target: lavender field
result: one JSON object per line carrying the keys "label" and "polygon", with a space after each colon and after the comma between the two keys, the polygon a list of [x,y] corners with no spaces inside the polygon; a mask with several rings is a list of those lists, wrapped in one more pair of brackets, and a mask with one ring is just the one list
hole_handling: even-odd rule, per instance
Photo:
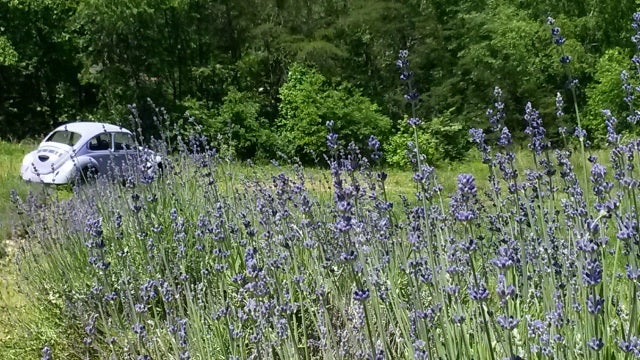
{"label": "lavender field", "polygon": [[[328,145],[335,148],[327,178],[298,166],[284,168],[280,174],[265,176],[248,168],[240,177],[226,159],[212,151],[193,153],[183,150],[163,177],[151,183],[122,185],[103,182],[79,188],[69,200],[12,199],[23,214],[26,238],[17,255],[22,275],[46,299],[45,304],[61,311],[78,338],[70,345],[78,358],[151,359],[228,358],[389,358],[495,359],[512,358],[620,358],[638,356],[638,185],[637,162],[638,140],[620,141],[610,116],[611,159],[587,158],[587,173],[577,172],[566,151],[547,149],[534,109],[527,112],[536,159],[531,168],[518,168],[504,127],[496,145],[489,147],[480,131],[473,132],[491,173],[486,188],[479,189],[473,174],[465,173],[444,181],[455,182],[456,190],[446,194],[434,169],[423,163],[413,177],[417,191],[392,202],[385,191],[386,174],[375,167],[377,142],[371,138],[370,159],[356,149],[336,146],[339,135],[328,133]],[[56,348],[43,343],[42,358],[55,358]]]}
{"label": "lavender field", "polygon": [[[327,123],[328,171],[311,171],[299,165],[274,166],[276,173],[265,174],[262,167],[245,166],[240,174],[237,165],[215,149],[192,149],[201,142],[197,135],[181,137],[172,149],[165,142],[156,145],[173,162],[161,177],[152,182],[98,183],[77,188],[69,199],[13,196],[12,201],[21,214],[24,239],[19,245],[17,262],[20,274],[40,298],[42,306],[60,314],[69,337],[65,344],[43,343],[37,354],[44,359],[500,359],[627,359],[640,357],[639,256],[640,139],[618,133],[620,123],[635,120],[636,111],[620,122],[609,110],[601,112],[609,148],[592,153],[582,128],[560,129],[566,146],[554,150],[535,104],[526,104],[522,120],[528,139],[528,151],[517,149],[504,122],[500,88],[494,89],[495,103],[488,108],[488,128],[469,131],[488,178],[470,172],[443,178],[424,159],[414,141],[407,152],[415,169],[411,181],[415,189],[405,194],[388,193],[387,175],[378,162],[383,156],[380,142],[372,136],[366,149],[343,143]],[[412,107],[418,96],[412,86],[407,52],[402,50],[398,64],[409,89],[406,97]],[[638,90],[625,73],[630,106]],[[409,114],[409,123],[417,131],[423,120]],[[557,117],[563,118],[564,100],[557,96]],[[562,45],[559,29],[552,36]]]}

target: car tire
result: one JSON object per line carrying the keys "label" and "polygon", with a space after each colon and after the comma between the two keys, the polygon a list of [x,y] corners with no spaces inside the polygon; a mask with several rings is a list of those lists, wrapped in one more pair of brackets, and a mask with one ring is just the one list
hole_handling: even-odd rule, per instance
{"label": "car tire", "polygon": [[93,166],[89,165],[84,167],[83,167],[81,171],[78,173],[78,178],[76,182],[78,185],[83,184],[94,183],[98,176],[98,170]]}

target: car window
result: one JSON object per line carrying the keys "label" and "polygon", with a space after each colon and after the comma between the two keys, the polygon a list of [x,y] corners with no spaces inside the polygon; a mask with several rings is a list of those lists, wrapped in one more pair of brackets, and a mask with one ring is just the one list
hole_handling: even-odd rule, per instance
{"label": "car window", "polygon": [[88,149],[94,151],[102,151],[111,149],[111,133],[102,133],[92,138],[88,143]]}
{"label": "car window", "polygon": [[135,141],[132,135],[127,133],[114,133],[114,150],[117,151],[130,149],[134,149],[136,145],[135,146]]}
{"label": "car window", "polygon": [[50,134],[45,140],[47,142],[55,142],[65,144],[71,146],[75,145],[82,136],[78,133],[74,132],[65,130],[57,131]]}

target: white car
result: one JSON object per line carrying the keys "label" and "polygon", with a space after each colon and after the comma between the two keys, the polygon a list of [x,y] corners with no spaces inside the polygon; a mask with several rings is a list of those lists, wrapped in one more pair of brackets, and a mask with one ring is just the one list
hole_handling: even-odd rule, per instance
{"label": "white car", "polygon": [[80,182],[99,176],[124,179],[133,176],[137,176],[147,180],[152,179],[162,167],[161,157],[152,151],[138,146],[133,135],[130,131],[119,126],[104,123],[90,122],[74,122],[60,126],[51,132],[39,146],[37,150],[30,152],[24,157],[21,167],[21,177],[26,181],[50,184],[63,184]]}

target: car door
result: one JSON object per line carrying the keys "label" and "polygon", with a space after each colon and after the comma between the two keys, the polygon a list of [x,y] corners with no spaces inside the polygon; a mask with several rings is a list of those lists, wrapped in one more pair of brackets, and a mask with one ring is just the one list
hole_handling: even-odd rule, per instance
{"label": "car door", "polygon": [[112,134],[107,132],[96,135],[87,142],[87,155],[91,157],[95,162],[99,174],[109,174],[111,171],[110,167],[112,150]]}
{"label": "car door", "polygon": [[137,153],[137,146],[134,138],[131,133],[121,132],[114,132],[113,137],[114,150],[113,153],[113,162],[114,166],[120,174],[129,175],[136,165]]}

